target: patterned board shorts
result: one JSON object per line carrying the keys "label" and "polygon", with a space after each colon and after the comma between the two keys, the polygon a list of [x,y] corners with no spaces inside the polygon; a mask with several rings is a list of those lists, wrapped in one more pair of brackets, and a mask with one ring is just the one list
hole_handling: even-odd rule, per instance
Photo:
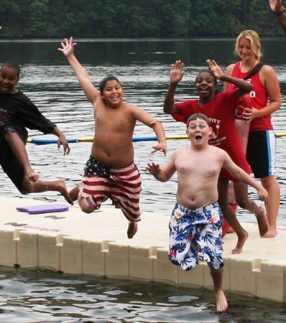
{"label": "patterned board shorts", "polygon": [[214,269],[222,268],[224,263],[223,256],[223,247],[221,223],[222,215],[218,203],[216,202],[194,210],[186,208],[177,203],[173,209],[169,224],[169,258],[172,263],[176,265],[180,265],[184,270],[190,270],[197,266],[200,260],[210,263]]}
{"label": "patterned board shorts", "polygon": [[95,209],[99,209],[102,203],[109,198],[110,198],[115,206],[116,207],[121,209],[125,216],[129,221],[136,222],[141,220],[141,212],[139,206],[139,201],[141,189],[141,180],[139,171],[135,164],[132,164],[126,168],[114,169],[110,168],[103,165],[91,156],[85,167],[83,181],[82,179],[83,185],[81,188],[81,198],[86,199],[86,202]]}

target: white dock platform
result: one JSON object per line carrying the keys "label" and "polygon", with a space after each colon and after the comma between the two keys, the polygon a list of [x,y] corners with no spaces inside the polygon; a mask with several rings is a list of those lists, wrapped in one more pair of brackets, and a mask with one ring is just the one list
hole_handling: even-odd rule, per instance
{"label": "white dock platform", "polygon": [[[40,214],[31,214],[17,211],[16,207],[48,203],[31,199],[11,198],[3,196],[0,199],[1,208],[0,225],[0,266],[13,266],[17,265],[27,268],[41,267],[55,270],[71,274],[104,275],[108,277],[158,282],[187,287],[197,287],[212,288],[212,283],[206,263],[201,263],[195,270],[184,272],[181,268],[170,263],[167,256],[168,248],[168,216],[152,213],[143,213],[137,234],[132,239],[128,239],[126,234],[128,223],[120,210],[102,205],[102,209],[91,214],[84,214],[77,205],[69,207],[69,211]],[[279,228],[277,237],[270,239],[260,239],[257,224],[244,223],[243,225],[250,235],[240,255],[231,255],[231,249],[236,245],[237,239],[235,234],[229,234],[224,237],[225,260],[224,283],[224,290],[284,303],[286,302],[286,228]]]}

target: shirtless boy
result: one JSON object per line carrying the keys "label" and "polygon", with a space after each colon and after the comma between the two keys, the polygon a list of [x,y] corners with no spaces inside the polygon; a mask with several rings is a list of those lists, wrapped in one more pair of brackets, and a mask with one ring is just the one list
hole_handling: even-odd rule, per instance
{"label": "shirtless boy", "polygon": [[[184,63],[178,59],[172,66],[170,72],[170,82],[164,103],[164,112],[171,114],[175,121],[186,122],[191,114],[201,112],[209,117],[213,131],[209,143],[225,150],[233,161],[235,163],[246,172],[251,173],[251,169],[246,159],[237,130],[234,123],[234,115],[240,99],[244,95],[250,92],[253,88],[251,84],[244,80],[226,75],[214,60],[206,60],[209,68],[198,73],[195,81],[195,85],[198,98],[193,98],[180,102],[176,102],[174,97],[175,91],[184,74]],[[229,172],[223,169],[218,180],[219,203],[224,217],[229,223],[237,235],[238,239],[236,246],[231,252],[235,254],[241,253],[248,236],[247,231],[242,227],[228,202],[228,189],[229,181],[234,180]],[[239,189],[235,190],[237,204],[241,207],[255,214],[257,221],[260,235],[263,236],[268,230],[268,222],[264,208],[257,205],[253,200],[249,198],[247,184],[236,182],[236,188],[239,184]],[[234,91],[224,91],[217,93],[218,85],[218,80],[224,81],[233,84],[238,88]]]}
{"label": "shirtless boy", "polygon": [[76,44],[72,37],[63,41],[59,50],[65,55],[75,74],[86,96],[92,104],[94,109],[95,125],[95,130],[90,159],[88,161],[84,170],[83,185],[80,189],[77,187],[70,192],[71,199],[78,199],[81,208],[83,212],[90,213],[99,208],[102,202],[110,197],[116,207],[120,208],[129,222],[127,233],[128,238],[132,238],[137,231],[137,223],[140,219],[139,199],[141,188],[140,174],[134,162],[134,152],[132,140],[133,132],[137,121],[141,122],[153,129],[158,139],[158,144],[154,145],[154,151],[162,151],[166,154],[166,141],[164,131],[160,123],[153,117],[145,111],[136,106],[123,101],[123,89],[119,80],[113,76],[108,76],[100,82],[99,91],[94,86],[90,80],[86,71],[74,55],[74,48]]}
{"label": "shirtless boy", "polygon": [[216,312],[224,312],[229,307],[222,287],[223,275],[223,255],[221,221],[221,214],[218,202],[218,191],[217,187],[219,175],[222,168],[230,172],[234,178],[242,181],[256,189],[259,197],[267,203],[268,199],[268,194],[261,184],[255,180],[233,162],[228,154],[222,149],[208,143],[212,130],[208,117],[200,113],[195,113],[188,118],[187,125],[187,132],[191,145],[187,147],[180,148],[172,154],[168,163],[162,169],[158,164],[149,163],[147,169],[158,181],[167,182],[177,170],[178,185],[177,194],[177,202],[174,208],[170,219],[169,258],[172,263],[180,266],[185,270],[189,270],[198,265],[198,260],[207,261],[213,281],[216,300]]}

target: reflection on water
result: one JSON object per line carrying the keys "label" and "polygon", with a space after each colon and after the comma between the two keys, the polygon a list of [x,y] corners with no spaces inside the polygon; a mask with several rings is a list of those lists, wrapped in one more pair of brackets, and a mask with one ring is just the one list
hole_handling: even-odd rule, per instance
{"label": "reflection on water", "polygon": [[[166,286],[125,282],[114,282],[102,279],[97,280],[79,277],[63,277],[56,274],[43,272],[19,272],[16,276],[14,271],[1,270],[0,321],[7,322],[43,322],[48,321],[65,322],[98,322],[286,322],[285,307],[246,298],[230,296],[231,307],[227,314],[219,317],[213,314],[213,295],[205,291],[181,290]],[[138,105],[158,118],[163,124],[168,135],[185,133],[185,125],[175,122],[170,116],[162,114],[162,104],[168,84],[170,64],[177,58],[182,58],[186,63],[186,72],[183,80],[178,88],[176,98],[182,100],[195,95],[193,82],[196,75],[204,66],[206,58],[212,57],[226,65],[233,61],[233,41],[138,42],[80,42],[77,49],[79,58],[83,61],[95,84],[108,74],[115,74],[122,81],[125,91],[125,100]],[[57,123],[67,136],[79,138],[93,135],[94,126],[92,109],[79,87],[76,79],[60,53],[57,52],[58,43],[50,42],[46,43],[1,43],[0,61],[14,60],[24,64],[20,87],[32,100],[48,118]],[[168,145],[169,150],[167,158],[159,153],[151,154],[153,142],[138,142],[134,144],[135,152],[135,161],[142,175],[143,189],[141,197],[141,207],[143,212],[154,211],[168,216],[175,202],[176,184],[175,176],[168,182],[164,184],[155,180],[145,169],[147,162],[153,161],[163,164],[178,146],[189,144],[184,140],[169,140]],[[28,144],[27,148],[34,168],[45,179],[64,178],[71,189],[81,178],[83,167],[90,153],[91,143],[71,144],[71,152],[69,156],[63,156],[62,151],[57,151],[56,145],[39,145]],[[275,69],[281,82],[282,91],[286,94],[286,57],[277,53],[285,53],[286,41],[275,41],[264,42],[265,62],[269,62]],[[279,225],[286,225],[286,169],[284,162],[286,155],[286,136],[277,140],[277,176],[281,186],[281,210],[278,221]],[[48,192],[21,196],[5,174],[0,170],[2,195],[17,196],[63,202],[63,198],[53,192]],[[272,118],[277,132],[286,132],[285,123],[285,95],[283,95],[283,106]],[[144,125],[137,124],[134,135],[149,135],[153,132]],[[242,221],[255,222],[255,217],[239,210]],[[31,136],[40,136],[39,132],[31,131]],[[251,196],[257,200],[256,194],[250,189]],[[111,207],[109,202],[103,207]],[[269,51],[272,47],[278,51]]]}
{"label": "reflection on water", "polygon": [[225,323],[242,322],[255,322],[259,323],[274,322],[285,322],[286,312],[285,307],[275,303],[258,300],[253,301],[246,298],[233,295],[229,296],[230,309],[227,313],[216,315],[213,303],[213,294],[209,291],[194,289],[177,288],[160,284],[142,283],[123,280],[106,279],[101,277],[93,278],[81,276],[62,275],[54,272],[39,270],[23,270],[2,268],[0,270],[0,286],[1,290],[0,297],[0,322],[34,322],[100,322],[104,323],[119,322],[167,322],[171,323],[178,322],[193,322],[197,323],[208,322],[221,322]]}

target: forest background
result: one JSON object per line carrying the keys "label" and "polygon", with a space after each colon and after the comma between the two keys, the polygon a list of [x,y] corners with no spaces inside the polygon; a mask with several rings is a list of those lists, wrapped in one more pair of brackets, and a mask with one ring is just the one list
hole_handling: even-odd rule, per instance
{"label": "forest background", "polygon": [[235,37],[242,29],[254,29],[262,36],[278,36],[282,34],[275,16],[271,11],[267,0],[1,0],[0,12],[1,38],[6,39],[62,38],[72,35],[77,38],[181,38],[216,37],[220,38],[227,37]]}

